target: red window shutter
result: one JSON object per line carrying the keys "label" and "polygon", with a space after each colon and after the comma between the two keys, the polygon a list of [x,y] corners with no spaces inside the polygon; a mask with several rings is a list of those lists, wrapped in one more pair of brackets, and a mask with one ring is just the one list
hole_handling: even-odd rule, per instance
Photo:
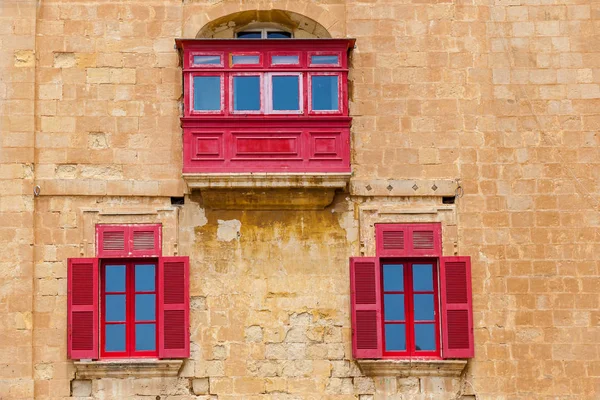
{"label": "red window shutter", "polygon": [[472,301],[471,270],[470,257],[441,257],[440,262],[441,296],[443,342],[442,347],[442,354],[444,358],[474,358],[474,347]]}
{"label": "red window shutter", "polygon": [[408,235],[408,224],[376,224],[376,252],[377,256],[403,256],[407,254],[408,247],[407,243]]}
{"label": "red window shutter", "polygon": [[441,244],[441,223],[428,223],[426,224],[376,224],[376,255],[382,257],[415,256],[427,256],[438,257],[442,255]]}
{"label": "red window shutter", "polygon": [[159,327],[158,331],[159,339],[159,358],[188,358],[190,353],[189,332],[189,257],[160,257],[159,262],[159,306]]}
{"label": "red window shutter", "polygon": [[141,225],[133,225],[129,226],[130,236],[130,256],[155,257],[162,255],[162,251],[161,224],[143,224]]}
{"label": "red window shutter", "polygon": [[96,225],[96,244],[97,246],[96,253],[98,257],[123,257],[129,255],[129,231],[127,226],[123,225]]}
{"label": "red window shutter", "polygon": [[98,262],[97,258],[69,258],[68,263],[68,294],[68,351],[68,359],[98,359]]}
{"label": "red window shutter", "polygon": [[352,329],[352,345],[354,358],[380,358],[382,354],[381,300],[380,290],[381,284],[378,258],[370,257],[352,257],[350,261],[351,299]]}

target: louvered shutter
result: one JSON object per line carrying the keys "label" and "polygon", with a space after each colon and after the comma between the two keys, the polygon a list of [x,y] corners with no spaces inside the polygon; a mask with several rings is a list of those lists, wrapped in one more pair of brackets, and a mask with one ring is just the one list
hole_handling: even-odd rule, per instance
{"label": "louvered shutter", "polygon": [[68,359],[98,359],[98,260],[94,258],[69,258],[68,263],[67,279],[68,287],[67,297],[68,317]]}
{"label": "louvered shutter", "polygon": [[470,358],[474,357],[473,319],[472,310],[471,264],[470,257],[440,257],[440,263],[442,326],[443,339],[442,348],[442,357],[447,358]]}
{"label": "louvered shutter", "polygon": [[159,263],[159,358],[188,358],[190,353],[189,342],[189,257],[160,257]]}
{"label": "louvered shutter", "polygon": [[382,257],[433,256],[437,257],[442,255],[441,246],[441,223],[428,223],[426,224],[376,224],[376,255]]}
{"label": "louvered shutter", "polygon": [[381,285],[378,259],[373,257],[352,257],[350,261],[351,299],[352,329],[352,345],[354,358],[380,358],[382,354],[382,339],[381,302],[380,289]]}
{"label": "louvered shutter", "polygon": [[157,224],[142,224],[140,225],[133,225],[129,226],[129,251],[131,256],[142,257],[157,257],[162,254],[161,243],[162,245],[161,230],[161,225]]}
{"label": "louvered shutter", "polygon": [[96,244],[97,246],[96,253],[98,257],[124,257],[129,255],[129,231],[127,226],[123,225],[96,225]]}

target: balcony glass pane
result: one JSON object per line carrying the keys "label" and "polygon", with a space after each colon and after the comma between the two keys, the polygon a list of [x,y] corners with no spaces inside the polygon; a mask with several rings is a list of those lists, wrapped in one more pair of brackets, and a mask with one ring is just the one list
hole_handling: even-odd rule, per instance
{"label": "balcony glass pane", "polygon": [[404,321],[405,317],[404,298],[404,294],[384,294],[384,317],[386,321]]}
{"label": "balcony glass pane", "polygon": [[124,265],[107,265],[105,268],[105,292],[125,292],[126,269]]}
{"label": "balcony glass pane", "polygon": [[126,320],[126,295],[105,295],[105,321],[110,322],[121,322]]}
{"label": "balcony glass pane", "polygon": [[260,92],[260,76],[233,76],[233,92],[234,111],[257,111],[261,109]]}
{"label": "balcony glass pane", "polygon": [[155,321],[155,314],[156,302],[154,294],[144,294],[142,295],[136,295],[135,302],[135,317],[136,321]]}
{"label": "balcony glass pane", "polygon": [[217,111],[221,110],[221,78],[218,76],[196,76],[193,78],[194,94],[194,110],[203,111]]}
{"label": "balcony glass pane", "polygon": [[221,56],[217,55],[199,55],[193,57],[193,64],[196,65],[220,65],[221,63]]}
{"label": "balcony glass pane", "polygon": [[299,111],[299,76],[273,76],[272,79],[273,110],[282,110]]}
{"label": "balcony glass pane", "polygon": [[339,63],[339,57],[336,55],[314,55],[312,56],[311,57],[311,65],[338,65]]}
{"label": "balcony glass pane", "polygon": [[272,64],[275,65],[298,64],[299,62],[299,57],[296,55],[281,55],[279,56],[272,56],[271,61]]}
{"label": "balcony glass pane", "polygon": [[403,264],[387,264],[383,266],[383,279],[384,291],[404,291],[404,271]]}
{"label": "balcony glass pane", "polygon": [[105,325],[105,351],[125,351],[125,324],[112,324],[110,325]]}
{"label": "balcony glass pane", "polygon": [[416,350],[423,350],[421,351],[429,350],[433,351],[436,350],[435,331],[435,324],[415,324],[415,338]]}
{"label": "balcony glass pane", "polygon": [[155,266],[152,264],[139,264],[135,266],[135,291],[155,291]]}
{"label": "balcony glass pane", "polygon": [[136,324],[135,331],[135,351],[152,351],[156,350],[156,324]]}
{"label": "balcony glass pane", "polygon": [[233,56],[232,57],[232,63],[233,65],[244,64],[259,64],[261,58],[257,55],[235,55]]}
{"label": "balcony glass pane", "polygon": [[406,351],[406,330],[404,324],[385,324],[385,347],[386,351]]}
{"label": "balcony glass pane", "polygon": [[312,102],[312,109],[318,111],[325,111],[338,110],[338,76],[311,76]]}

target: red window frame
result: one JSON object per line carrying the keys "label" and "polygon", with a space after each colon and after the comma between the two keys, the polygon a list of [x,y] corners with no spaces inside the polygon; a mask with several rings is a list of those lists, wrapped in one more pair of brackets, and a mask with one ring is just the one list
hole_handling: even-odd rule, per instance
{"label": "red window frame", "polygon": [[[336,72],[307,72],[306,77],[308,90],[307,91],[307,107],[309,115],[339,115],[345,113],[345,99],[347,99],[346,90],[345,92],[346,85],[342,81],[343,77],[340,73]],[[336,110],[313,110],[312,97],[312,76],[337,76],[338,91],[338,105]]]}
{"label": "red window frame", "polygon": [[[228,107],[227,97],[225,93],[226,92],[225,88],[228,83],[226,80],[227,78],[224,73],[203,71],[199,71],[188,75],[189,81],[185,84],[188,86],[190,95],[189,98],[189,102],[188,106],[190,111],[190,115],[198,116],[205,115],[224,115],[225,111]],[[196,110],[194,107],[195,92],[194,87],[194,77],[219,77],[220,81],[220,110]]]}
{"label": "red window frame", "polygon": [[[385,258],[380,260],[380,290],[382,309],[381,325],[382,337],[382,354],[384,358],[400,358],[404,357],[441,359],[441,334],[438,272],[439,266],[439,260],[436,258],[429,258],[425,259],[415,258],[389,259]],[[385,320],[385,294],[404,294],[404,321],[394,321],[390,324],[396,323],[405,325],[406,343],[406,351],[386,351],[386,333],[385,326],[391,322]],[[413,307],[415,294],[433,294],[434,298],[434,321],[415,321]],[[435,339],[436,351],[424,351],[415,350],[415,325],[422,324],[431,324],[433,323],[435,327]],[[415,291],[413,287],[413,264],[428,264],[432,265],[433,291]],[[403,264],[403,271],[404,291],[385,291],[384,286],[384,266],[391,264]]]}
{"label": "red window frame", "polygon": [[[159,307],[158,300],[159,296],[158,279],[158,259],[114,259],[110,260],[101,260],[100,275],[100,284],[101,288],[100,303],[100,359],[125,358],[154,358],[158,357],[159,347]],[[135,351],[135,329],[137,324],[152,323],[155,325],[155,351]],[[125,321],[106,321],[106,294],[125,294],[126,298],[126,306]],[[155,269],[155,280],[154,291],[135,291],[135,264],[153,264]],[[155,294],[155,320],[141,321],[139,322],[135,320],[135,304],[136,294]],[[113,265],[125,265],[126,272],[125,287],[125,292],[106,292],[106,267]],[[120,352],[106,351],[106,325],[117,325],[125,323],[125,351]]]}
{"label": "red window frame", "polygon": [[[196,68],[220,68],[224,67],[224,62],[225,52],[213,52],[195,51],[191,51],[189,54],[190,59],[189,60],[190,65]],[[194,56],[217,56],[220,58],[220,62],[217,64],[194,64]]]}

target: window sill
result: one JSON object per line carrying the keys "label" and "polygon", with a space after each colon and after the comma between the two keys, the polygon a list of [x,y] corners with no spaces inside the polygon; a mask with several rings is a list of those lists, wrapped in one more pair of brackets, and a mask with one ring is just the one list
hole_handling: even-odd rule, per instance
{"label": "window sill", "polygon": [[421,377],[425,376],[446,377],[459,377],[467,364],[467,360],[403,360],[381,359],[358,359],[357,362],[362,372],[368,376],[386,376],[409,377]]}
{"label": "window sill", "polygon": [[76,370],[76,379],[117,378],[135,377],[140,378],[165,377],[176,377],[183,363],[181,360],[138,359],[140,360],[114,360],[92,361],[75,361],[74,363]]}

